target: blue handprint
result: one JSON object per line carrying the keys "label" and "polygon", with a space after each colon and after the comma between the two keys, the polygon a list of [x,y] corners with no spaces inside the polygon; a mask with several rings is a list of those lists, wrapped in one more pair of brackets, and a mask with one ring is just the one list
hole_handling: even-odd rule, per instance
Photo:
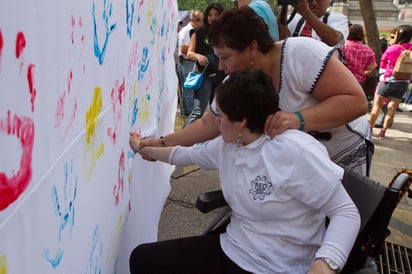
{"label": "blue handprint", "polygon": [[112,5],[111,1],[109,4],[106,0],[103,0],[104,4],[103,12],[102,14],[102,18],[104,22],[105,30],[105,36],[102,47],[100,49],[99,42],[97,31],[97,25],[95,13],[95,3],[93,0],[92,13],[93,20],[94,26],[94,53],[97,58],[98,58],[100,66],[101,64],[102,66],[104,59],[104,58],[106,51],[109,37],[111,33],[116,27],[116,22],[109,26],[109,18],[111,18],[112,14]]}

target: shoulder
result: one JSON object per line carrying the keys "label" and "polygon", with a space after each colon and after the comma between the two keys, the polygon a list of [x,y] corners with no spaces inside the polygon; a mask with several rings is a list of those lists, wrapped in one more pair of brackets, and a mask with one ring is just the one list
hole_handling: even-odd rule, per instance
{"label": "shoulder", "polygon": [[[293,159],[297,159],[304,155],[321,154],[329,157],[325,147],[317,140],[306,132],[301,131],[294,129],[289,129],[269,141],[265,149],[263,150],[264,154],[270,153],[266,155],[282,155],[282,157],[287,155],[287,158],[294,163]],[[288,165],[287,163],[284,164]]]}
{"label": "shoulder", "polygon": [[301,15],[297,13],[290,23],[288,25],[289,30],[293,33],[290,34],[293,34],[298,23],[302,17]]}
{"label": "shoulder", "polygon": [[271,142],[272,142],[289,151],[290,150],[302,151],[302,148],[307,148],[313,145],[318,146],[322,144],[319,142],[313,137],[307,133],[306,132],[295,129],[288,129],[281,134],[272,139]]}
{"label": "shoulder", "polygon": [[272,11],[270,6],[266,1],[260,0],[253,0],[255,1],[251,1],[248,5],[250,7],[254,10],[257,9],[267,11],[265,12]]}
{"label": "shoulder", "polygon": [[[318,40],[306,37],[300,37],[302,36],[298,37],[288,37],[285,41],[283,47],[289,51],[293,51],[293,54],[297,53],[301,53],[307,55],[307,51],[316,53],[323,52],[328,52],[332,50],[333,48]],[[305,50],[306,52],[300,52],[301,50]],[[301,59],[300,62],[302,61]]]}
{"label": "shoulder", "polygon": [[330,13],[328,19],[328,23],[329,21],[329,20],[340,21],[342,20],[348,22],[348,17],[345,15],[341,13]]}
{"label": "shoulder", "polygon": [[409,43],[402,43],[401,46],[402,47],[405,49],[410,50],[412,50],[412,44],[408,42]]}
{"label": "shoulder", "polygon": [[390,46],[389,46],[385,52],[388,55],[400,54],[401,53],[403,49],[402,48],[399,44],[394,44]]}
{"label": "shoulder", "polygon": [[179,35],[185,36],[183,35],[188,35],[191,29],[193,29],[193,28],[190,24],[189,22],[187,25],[182,28],[179,32]]}

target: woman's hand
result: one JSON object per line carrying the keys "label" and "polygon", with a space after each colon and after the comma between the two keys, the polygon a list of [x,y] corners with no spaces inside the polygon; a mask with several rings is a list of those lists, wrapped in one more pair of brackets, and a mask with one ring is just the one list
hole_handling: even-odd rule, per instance
{"label": "woman's hand", "polygon": [[206,56],[202,55],[203,54],[196,53],[196,59],[199,63],[200,65],[205,66],[208,64],[208,60]]}
{"label": "woman's hand", "polygon": [[284,132],[285,130],[290,129],[298,129],[300,126],[300,122],[298,116],[294,113],[282,111],[279,111],[274,114],[270,115],[266,120],[265,125],[265,132],[272,138]]}
{"label": "woman's hand", "polygon": [[139,155],[142,147],[141,144],[141,138],[139,134],[135,133],[130,133],[129,143],[134,153],[139,153]]}
{"label": "woman's hand", "polygon": [[146,146],[150,146],[157,147],[163,146],[161,142],[160,138],[152,138],[150,139],[141,139],[140,141],[140,145],[142,148]]}
{"label": "woman's hand", "polygon": [[144,160],[155,162],[153,161],[157,161],[144,153],[144,147],[155,146],[162,146],[161,141],[160,139],[141,139],[140,135],[136,133],[130,133],[129,143],[134,153],[139,153]]}

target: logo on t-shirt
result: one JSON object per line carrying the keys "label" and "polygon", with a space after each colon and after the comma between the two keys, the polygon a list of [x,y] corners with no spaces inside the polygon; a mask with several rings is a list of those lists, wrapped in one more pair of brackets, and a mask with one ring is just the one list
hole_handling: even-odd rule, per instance
{"label": "logo on t-shirt", "polygon": [[263,200],[267,195],[271,194],[272,184],[273,183],[269,182],[266,176],[262,176],[258,175],[255,180],[251,181],[250,183],[251,187],[249,191],[254,200]]}

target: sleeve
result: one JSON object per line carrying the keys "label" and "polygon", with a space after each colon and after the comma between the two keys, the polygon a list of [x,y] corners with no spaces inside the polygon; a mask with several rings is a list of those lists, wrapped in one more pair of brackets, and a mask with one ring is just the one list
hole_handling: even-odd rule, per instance
{"label": "sleeve", "polygon": [[[294,93],[299,97],[298,93],[302,91],[309,93],[311,93],[318,80],[325,68],[327,63],[331,56],[338,53],[337,49],[329,46],[322,42],[308,37],[292,37],[286,39],[284,43],[283,67],[281,79],[281,85],[287,88],[289,95],[294,96],[290,93]],[[297,102],[302,101],[298,98],[292,98]],[[289,106],[289,104],[280,104],[284,106]]]}
{"label": "sleeve", "polygon": [[318,250],[315,256],[317,258],[322,258],[322,257],[331,259],[339,264],[341,270],[346,262],[360,229],[360,218],[358,210],[344,188],[342,184],[340,184],[335,194],[322,208],[326,213],[330,220],[324,239],[321,246]]}
{"label": "sleeve", "polygon": [[345,41],[347,37],[349,32],[348,23],[348,17],[343,14],[338,13],[334,13],[329,16],[327,24],[333,28],[334,29],[338,31],[343,34],[343,40],[338,44],[342,45]]}
{"label": "sleeve", "polygon": [[[302,17],[300,14],[296,14],[295,16],[289,24],[287,25],[290,32],[290,36],[293,36],[294,33],[296,28],[299,21]],[[299,32],[300,34],[300,30],[298,30]]]}
{"label": "sleeve", "polygon": [[331,219],[321,246],[317,252],[316,258],[323,257],[329,258],[337,262],[342,269],[345,264],[359,231],[360,221],[358,210],[342,185],[343,169],[330,160],[324,147],[320,144],[315,143],[302,145],[296,145],[296,150],[300,152],[296,158],[288,180],[283,184],[282,189],[290,195],[311,207],[316,209]]}
{"label": "sleeve", "polygon": [[216,170],[219,166],[222,147],[223,141],[220,137],[216,137],[218,138],[202,143],[196,144],[190,147],[176,146],[171,152],[168,161],[170,164],[180,166],[192,165],[196,165],[203,169],[208,170]]}

